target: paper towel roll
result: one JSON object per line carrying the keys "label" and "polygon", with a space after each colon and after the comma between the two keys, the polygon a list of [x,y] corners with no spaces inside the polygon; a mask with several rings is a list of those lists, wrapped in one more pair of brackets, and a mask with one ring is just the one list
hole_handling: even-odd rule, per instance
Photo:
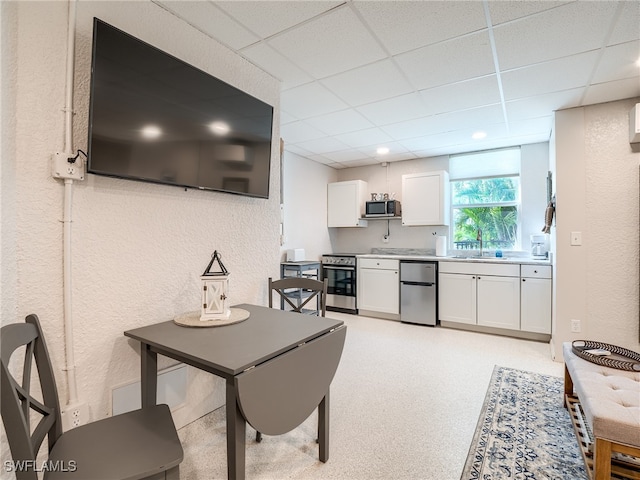
{"label": "paper towel roll", "polygon": [[447,237],[445,236],[437,236],[436,239],[436,256],[443,257],[447,255]]}

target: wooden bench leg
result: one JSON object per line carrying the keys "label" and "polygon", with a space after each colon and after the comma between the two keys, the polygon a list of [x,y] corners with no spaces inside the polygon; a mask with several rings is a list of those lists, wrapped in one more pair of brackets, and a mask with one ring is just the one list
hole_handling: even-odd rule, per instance
{"label": "wooden bench leg", "polygon": [[572,396],[574,389],[573,381],[567,368],[565,363],[564,376],[564,404],[565,408],[569,408],[567,401],[567,396]]}
{"label": "wooden bench leg", "polygon": [[594,448],[594,480],[610,480],[611,476],[611,462],[612,446],[611,442],[600,438],[596,438]]}

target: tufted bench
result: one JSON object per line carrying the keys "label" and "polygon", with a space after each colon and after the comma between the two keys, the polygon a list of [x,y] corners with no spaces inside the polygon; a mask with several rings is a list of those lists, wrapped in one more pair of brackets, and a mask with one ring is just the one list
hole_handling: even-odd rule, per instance
{"label": "tufted bench", "polygon": [[582,445],[583,456],[591,478],[597,480],[610,480],[612,473],[623,478],[640,478],[640,372],[633,372],[601,366],[582,359],[574,354],[570,342],[565,342],[563,346],[565,366],[565,406],[570,409],[576,433]]}

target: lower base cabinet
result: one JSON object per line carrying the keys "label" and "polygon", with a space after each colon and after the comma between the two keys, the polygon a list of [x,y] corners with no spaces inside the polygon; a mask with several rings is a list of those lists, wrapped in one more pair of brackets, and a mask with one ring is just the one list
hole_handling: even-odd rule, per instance
{"label": "lower base cabinet", "polygon": [[520,329],[520,277],[503,276],[477,275],[477,324],[490,327],[516,330]]}
{"label": "lower base cabinet", "polygon": [[521,272],[521,330],[531,332],[546,334],[551,334],[552,287],[552,275],[551,266],[522,265]]}
{"label": "lower base cabinet", "polygon": [[519,330],[520,326],[520,265],[512,264],[472,263],[456,262],[440,262],[439,289],[439,317],[441,321],[453,322],[497,328]]}
{"label": "lower base cabinet", "polygon": [[394,316],[399,314],[399,261],[391,259],[359,259],[358,264],[358,276],[357,301],[359,311],[375,312]]}
{"label": "lower base cabinet", "polygon": [[440,270],[438,282],[438,290],[439,296],[438,300],[439,320],[475,325],[477,316],[477,295],[476,276],[470,274],[448,273],[442,273],[443,264],[442,261],[439,266]]}

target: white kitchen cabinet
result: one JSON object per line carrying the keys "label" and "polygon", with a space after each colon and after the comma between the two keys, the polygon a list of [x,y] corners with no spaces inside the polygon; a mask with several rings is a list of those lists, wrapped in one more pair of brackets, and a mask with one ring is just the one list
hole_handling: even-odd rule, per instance
{"label": "white kitchen cabinet", "polygon": [[521,274],[520,290],[521,294],[521,330],[531,332],[547,334],[551,334],[552,288],[552,278],[551,266],[522,265]]}
{"label": "white kitchen cabinet", "polygon": [[437,225],[450,225],[450,193],[449,174],[445,171],[428,172],[402,175],[402,226]]}
{"label": "white kitchen cabinet", "polygon": [[363,227],[367,226],[367,222],[361,218],[363,213],[367,194],[367,183],[361,180],[354,180],[341,182],[329,183],[327,193],[327,223],[328,227]]}
{"label": "white kitchen cabinet", "polygon": [[439,319],[442,321],[448,321],[469,324],[476,324],[476,296],[477,292],[475,275],[460,274],[454,273],[444,273],[440,272],[438,285],[439,293]]}
{"label": "white kitchen cabinet", "polygon": [[439,289],[439,317],[441,321],[483,326],[506,329],[518,330],[520,323],[520,265],[511,264],[476,263],[454,262],[440,262]]}
{"label": "white kitchen cabinet", "polygon": [[477,275],[477,324],[490,327],[516,330],[520,329],[520,277]]}
{"label": "white kitchen cabinet", "polygon": [[358,278],[357,299],[358,309],[361,314],[396,319],[399,315],[399,261],[391,259],[358,259]]}

